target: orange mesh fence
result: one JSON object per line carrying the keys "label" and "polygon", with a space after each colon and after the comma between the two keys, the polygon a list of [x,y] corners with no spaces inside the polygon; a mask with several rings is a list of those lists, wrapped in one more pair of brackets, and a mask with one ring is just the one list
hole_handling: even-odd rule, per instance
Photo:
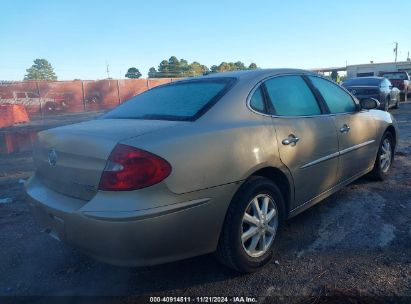
{"label": "orange mesh fence", "polygon": [[148,88],[148,80],[144,79],[131,79],[127,80],[119,80],[119,90],[120,102],[123,102],[128,100],[134,96],[135,96],[147,90]]}
{"label": "orange mesh fence", "polygon": [[171,78],[162,78],[160,79],[148,79],[148,89],[150,89],[156,86],[168,83],[173,81],[173,79]]}
{"label": "orange mesh fence", "polygon": [[97,81],[83,81],[86,111],[95,111],[113,108],[119,104],[118,88],[116,80],[99,80]]}
{"label": "orange mesh fence", "polygon": [[50,115],[62,113],[69,113],[84,112],[83,92],[82,87],[82,81],[65,81],[53,82],[43,81],[38,83],[40,94],[42,98],[42,111],[43,115]]}
{"label": "orange mesh fence", "polygon": [[24,106],[27,112],[31,116],[50,115],[66,113],[73,113],[89,111],[95,111],[111,109],[134,96],[154,87],[174,80],[170,78],[163,78],[161,79],[134,79],[112,80],[82,81],[33,81],[11,82],[0,82],[0,105],[5,104],[15,104]]}

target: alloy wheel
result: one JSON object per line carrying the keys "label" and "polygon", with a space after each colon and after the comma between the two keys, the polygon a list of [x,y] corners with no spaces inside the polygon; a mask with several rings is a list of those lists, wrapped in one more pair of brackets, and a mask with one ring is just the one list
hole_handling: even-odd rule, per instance
{"label": "alloy wheel", "polygon": [[386,137],[383,141],[380,152],[380,167],[382,171],[382,172],[386,173],[389,169],[391,165],[392,155],[391,141],[387,138]]}
{"label": "alloy wheel", "polygon": [[252,199],[248,205],[243,215],[241,240],[244,249],[247,254],[252,257],[259,257],[265,254],[271,246],[274,240],[278,226],[278,208],[273,198],[266,194],[259,194]]}

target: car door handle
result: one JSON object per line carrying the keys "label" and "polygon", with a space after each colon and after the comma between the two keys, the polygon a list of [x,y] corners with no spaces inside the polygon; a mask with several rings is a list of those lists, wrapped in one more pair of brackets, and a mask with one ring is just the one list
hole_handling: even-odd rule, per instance
{"label": "car door handle", "polygon": [[282,140],[282,144],[285,145],[290,145],[295,146],[296,144],[300,139],[293,134],[290,134],[288,137]]}
{"label": "car door handle", "polygon": [[350,131],[350,127],[346,124],[344,124],[343,127],[342,127],[338,130],[342,133],[348,133]]}

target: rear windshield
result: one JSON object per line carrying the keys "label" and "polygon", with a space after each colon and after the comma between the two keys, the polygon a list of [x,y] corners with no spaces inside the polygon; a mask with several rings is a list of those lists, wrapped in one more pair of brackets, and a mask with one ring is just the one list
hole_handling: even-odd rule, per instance
{"label": "rear windshield", "polygon": [[366,86],[379,86],[381,79],[375,78],[368,78],[364,77],[362,78],[355,78],[344,81],[342,85],[345,86],[361,85]]}
{"label": "rear windshield", "polygon": [[388,78],[388,79],[397,80],[402,80],[407,79],[407,77],[405,73],[386,73],[382,74],[382,76]]}
{"label": "rear windshield", "polygon": [[184,121],[188,121],[197,119],[216,103],[231,87],[236,79],[232,78],[215,78],[213,79],[203,79],[183,81],[160,86],[154,88],[134,97],[106,114],[102,118],[141,119],[167,120]]}

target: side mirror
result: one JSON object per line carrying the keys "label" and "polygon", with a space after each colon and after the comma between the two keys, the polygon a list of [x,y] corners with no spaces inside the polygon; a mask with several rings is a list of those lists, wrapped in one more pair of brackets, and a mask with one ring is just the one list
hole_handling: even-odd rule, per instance
{"label": "side mirror", "polygon": [[365,98],[360,100],[360,104],[362,109],[367,109],[367,110],[379,108],[380,104],[380,103],[377,99],[371,98]]}

